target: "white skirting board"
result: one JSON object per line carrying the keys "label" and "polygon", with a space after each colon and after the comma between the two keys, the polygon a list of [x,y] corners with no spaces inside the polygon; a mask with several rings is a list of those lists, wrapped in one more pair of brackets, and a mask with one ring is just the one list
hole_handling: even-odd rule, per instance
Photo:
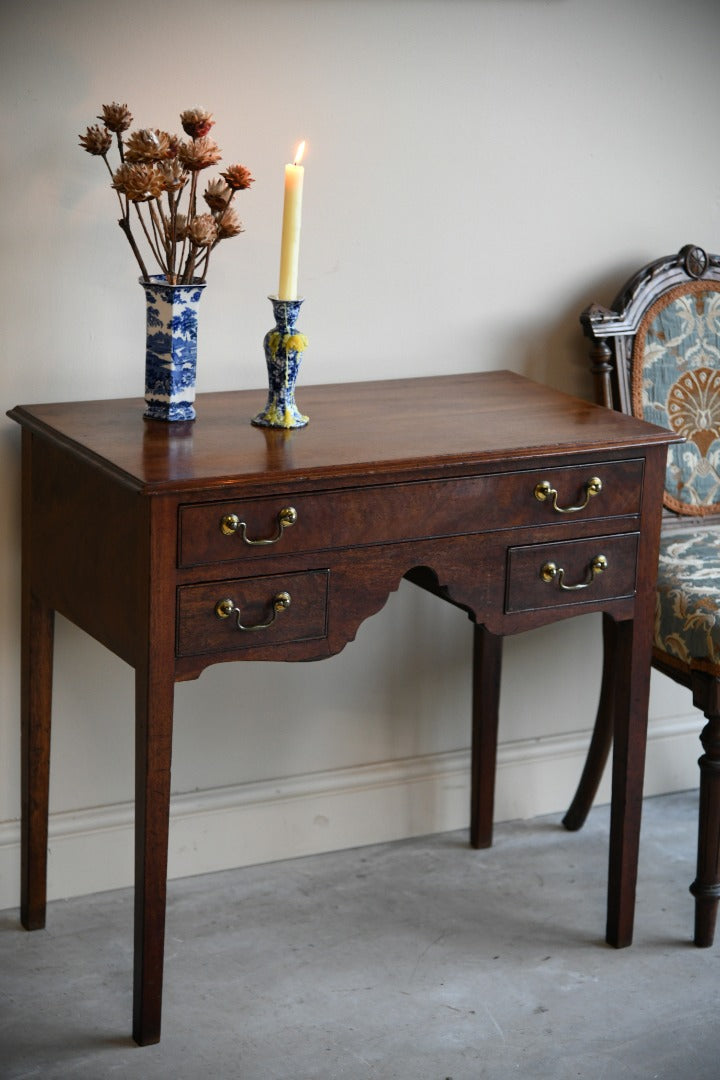
{"label": "white skirting board", "polygon": [[[469,750],[458,751],[178,795],[172,798],[168,877],[175,878],[463,828],[469,821]],[[133,884],[133,803],[115,805],[50,815],[48,899],[59,899],[128,886]],[[503,821],[564,811],[572,796],[587,752],[587,732],[506,743],[499,746],[494,819]],[[698,782],[697,759],[701,750],[698,740],[702,718],[698,714],[650,724],[644,795],[649,796],[694,788]],[[19,822],[0,823],[0,910],[19,906],[20,873]],[[596,801],[609,802],[609,767]]]}

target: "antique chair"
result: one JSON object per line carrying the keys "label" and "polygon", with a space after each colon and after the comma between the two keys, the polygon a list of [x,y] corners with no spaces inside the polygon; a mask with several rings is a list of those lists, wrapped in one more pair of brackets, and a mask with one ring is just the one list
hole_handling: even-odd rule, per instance
{"label": "antique chair", "polygon": [[[712,945],[720,890],[720,258],[692,245],[645,266],[627,282],[609,310],[594,303],[581,314],[581,324],[592,343],[590,353],[598,402],[673,429],[687,441],[672,446],[668,454],[653,647],[653,667],[692,690],[693,702],[707,719],[700,738],[704,752],[700,759],[699,831],[696,879],[689,888],[695,898],[695,945],[705,947]],[[581,828],[596,792],[612,742],[613,720],[611,713],[613,672],[605,662],[597,717],[586,764],[574,799],[562,823],[570,830]],[[605,657],[609,656],[616,623],[603,615]]]}

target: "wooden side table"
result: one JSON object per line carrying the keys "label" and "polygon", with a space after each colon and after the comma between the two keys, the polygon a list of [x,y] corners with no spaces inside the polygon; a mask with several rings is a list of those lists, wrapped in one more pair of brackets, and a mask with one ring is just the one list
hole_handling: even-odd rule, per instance
{"label": "wooden side table", "polygon": [[160,1033],[174,683],[195,678],[211,663],[239,660],[308,660],[334,655],[353,639],[361,623],[381,608],[404,576],[466,611],[475,625],[471,842],[478,847],[491,843],[501,637],[589,611],[605,611],[618,622],[616,717],[606,940],[619,948],[631,942],[644,764],[653,605],[664,462],[671,433],[543,387],[507,371],[306,389],[301,394],[311,424],[294,432],[253,428],[248,421],[258,408],[259,391],[200,395],[195,422],[170,424],[142,420],[142,402],[132,400],[20,406],[9,413],[23,428],[22,922],[33,930],[45,923],[53,614],[61,613],[134,667],[136,675],[136,848],[134,1037],[140,1045],[159,1041]]}

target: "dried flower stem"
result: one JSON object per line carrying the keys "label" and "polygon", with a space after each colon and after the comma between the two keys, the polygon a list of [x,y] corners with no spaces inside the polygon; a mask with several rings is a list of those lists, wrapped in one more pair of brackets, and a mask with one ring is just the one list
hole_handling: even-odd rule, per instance
{"label": "dried flower stem", "polygon": [[212,249],[215,245],[213,244],[212,246],[208,246],[204,256],[203,264],[198,270],[198,275],[201,282],[205,282],[207,274],[210,255]]}
{"label": "dried flower stem", "polygon": [[118,220],[119,225],[125,234],[130,244],[132,250],[135,256],[141,271],[142,280],[149,280],[149,275],[131,230],[129,222],[125,216]]}
{"label": "dried flower stem", "polygon": [[192,283],[195,272],[196,247],[191,241],[190,243],[187,258],[182,274],[181,283],[186,284]]}
{"label": "dried flower stem", "polygon": [[[158,211],[160,207],[159,200],[148,202],[149,212],[159,261],[166,275],[169,273],[168,242],[166,238],[166,230],[162,221],[162,211],[158,216]],[[164,257],[159,253],[164,252]]]}
{"label": "dried flower stem", "polygon": [[198,173],[195,169],[192,173],[189,206],[188,218],[191,219],[195,217],[197,212],[197,185]]}
{"label": "dried flower stem", "polygon": [[170,242],[170,238],[175,237],[177,233],[177,209],[180,197],[180,191],[177,195],[177,198],[173,198],[173,192],[167,191],[170,220],[169,229],[168,254],[168,281],[173,284],[176,284],[175,273],[175,264],[176,244]]}
{"label": "dried flower stem", "polygon": [[141,213],[139,204],[136,201],[134,204],[139,222],[154,256],[164,273],[165,269],[161,255],[155,244],[154,240],[147,228],[145,221]]}
{"label": "dried flower stem", "polygon": [[[143,280],[148,280],[148,272],[132,233],[129,218],[129,201],[126,196],[124,200],[119,191],[115,189],[120,208],[121,218],[118,223],[125,234],[129,242],[139,266]],[[107,159],[107,154],[103,154],[102,157],[112,180],[113,174],[112,169]],[[117,137],[121,158],[123,158],[121,134],[118,132]]]}

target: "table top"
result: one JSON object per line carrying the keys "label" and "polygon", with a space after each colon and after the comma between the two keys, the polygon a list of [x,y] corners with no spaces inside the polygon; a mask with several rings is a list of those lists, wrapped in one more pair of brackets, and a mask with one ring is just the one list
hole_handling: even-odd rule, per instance
{"label": "table top", "polygon": [[126,481],[157,494],[231,482],[252,484],[380,473],[384,478],[420,464],[440,470],[572,452],[600,452],[674,441],[672,432],[543,386],[508,370],[431,377],[302,387],[298,391],[298,406],[311,417],[307,427],[289,431],[255,427],[249,422],[265,403],[264,390],[231,391],[198,395],[196,421],[171,423],[144,419],[142,398],[17,406],[7,414],[27,428],[98,461]]}

